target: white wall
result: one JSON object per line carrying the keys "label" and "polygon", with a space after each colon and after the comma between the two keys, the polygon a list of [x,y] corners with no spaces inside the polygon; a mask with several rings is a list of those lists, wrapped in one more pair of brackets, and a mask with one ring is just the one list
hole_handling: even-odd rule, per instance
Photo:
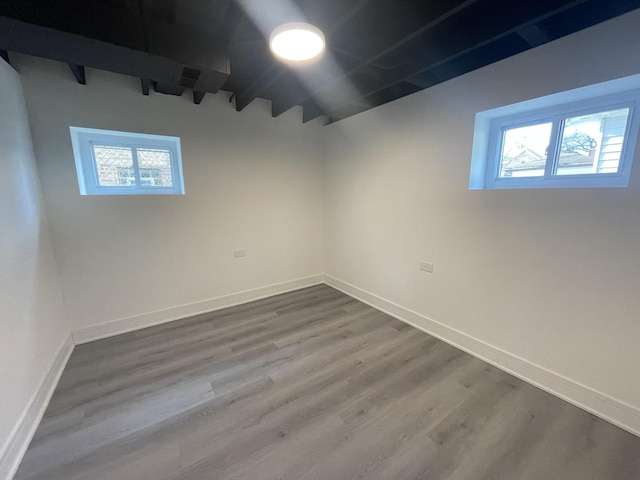
{"label": "white wall", "polygon": [[[271,119],[267,102],[256,102],[239,114],[228,102],[228,94],[207,95],[200,106],[192,103],[190,91],[179,97],[156,94],[142,96],[138,79],[88,69],[86,86],[78,85],[65,64],[17,55],[14,62],[22,75],[43,192],[51,220],[53,240],[61,274],[69,319],[73,330],[318,274],[323,272],[322,199],[322,127],[319,123],[302,125],[299,110],[277,119]],[[186,196],[80,196],[68,126],[76,126],[181,136]],[[246,258],[233,259],[233,249],[246,249]]]}
{"label": "white wall", "polygon": [[[302,125],[298,110],[272,120],[265,102],[255,102],[245,111],[236,114],[224,94],[207,96],[199,107],[186,96],[141,95],[136,79],[88,69],[88,86],[78,85],[65,65],[28,57],[15,57],[23,79],[35,149],[71,326],[75,330],[322,273],[323,269],[330,275],[435,320],[464,334],[640,410],[640,384],[634,381],[640,361],[636,340],[640,337],[640,257],[637,246],[640,235],[640,171],[636,164],[629,189],[471,191],[467,189],[475,112],[639,72],[640,60],[636,53],[640,13],[635,12],[323,129],[319,124]],[[69,125],[181,136],[186,196],[80,197],[68,130]],[[436,264],[433,276],[418,271],[420,260]],[[247,258],[232,259],[232,250],[246,248]]]}
{"label": "white wall", "polygon": [[69,334],[64,313],[62,294],[41,199],[26,111],[19,75],[0,59],[0,300],[0,477],[9,472],[13,466],[6,463],[16,461],[15,455],[8,459],[10,442],[15,440],[18,429],[22,427],[28,410],[63,343]]}
{"label": "white wall", "polygon": [[[469,172],[475,113],[483,110],[640,72],[640,12],[635,12],[479,70],[328,127],[326,179],[326,273],[514,355],[639,409],[640,325],[640,154],[636,156],[629,188],[468,191]],[[435,263],[433,276],[417,270],[420,260]]]}

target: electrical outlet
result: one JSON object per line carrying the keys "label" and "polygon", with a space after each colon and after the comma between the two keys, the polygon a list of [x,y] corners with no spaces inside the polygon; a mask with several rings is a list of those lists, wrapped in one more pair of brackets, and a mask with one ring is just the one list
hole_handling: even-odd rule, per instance
{"label": "electrical outlet", "polygon": [[434,266],[432,263],[424,262],[420,262],[419,267],[420,270],[425,272],[432,273],[433,273],[433,270]]}
{"label": "electrical outlet", "polygon": [[234,258],[238,258],[245,257],[246,255],[246,253],[244,249],[240,249],[242,250],[234,250],[233,252],[233,256]]}

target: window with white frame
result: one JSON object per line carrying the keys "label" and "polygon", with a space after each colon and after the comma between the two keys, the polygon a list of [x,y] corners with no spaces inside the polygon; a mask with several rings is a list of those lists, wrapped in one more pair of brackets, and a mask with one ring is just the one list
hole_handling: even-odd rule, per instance
{"label": "window with white frame", "polygon": [[640,85],[640,76],[634,76],[525,102],[480,113],[476,117],[470,181],[470,189],[594,187],[623,187],[628,185],[640,124],[640,90],[631,88]]}
{"label": "window with white frame", "polygon": [[93,129],[77,127],[70,127],[72,141],[81,195],[169,194],[184,194],[182,171],[180,139],[175,137]]}

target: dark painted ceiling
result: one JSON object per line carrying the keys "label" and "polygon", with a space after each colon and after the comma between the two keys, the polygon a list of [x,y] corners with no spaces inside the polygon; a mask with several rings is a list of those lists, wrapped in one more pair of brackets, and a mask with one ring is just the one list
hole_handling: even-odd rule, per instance
{"label": "dark painted ceiling", "polygon": [[[0,54],[10,60],[12,51],[44,57],[67,63],[78,81],[84,83],[84,66],[139,77],[144,95],[151,89],[168,94],[181,95],[187,91],[198,104],[207,93],[214,94],[221,90],[233,93],[234,106],[239,112],[258,97],[272,100],[272,116],[277,116],[297,105],[303,106],[303,122],[323,115],[333,122],[423,89],[478,68],[638,8],[640,0],[243,0],[1,0],[0,5]],[[268,48],[268,35],[278,25],[292,21],[307,21],[321,28],[326,35],[328,50],[321,60],[311,65],[290,66],[275,60]],[[585,51],[585,62],[593,60]]]}

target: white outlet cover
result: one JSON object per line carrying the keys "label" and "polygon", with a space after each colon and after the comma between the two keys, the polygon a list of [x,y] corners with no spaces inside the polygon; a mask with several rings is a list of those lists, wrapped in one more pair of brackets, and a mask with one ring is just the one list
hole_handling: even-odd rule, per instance
{"label": "white outlet cover", "polygon": [[433,269],[434,267],[432,263],[424,262],[420,262],[419,267],[420,270],[423,271],[430,273],[433,273]]}
{"label": "white outlet cover", "polygon": [[246,255],[246,253],[244,249],[240,250],[234,250],[233,253],[234,258],[238,258],[245,257]]}

